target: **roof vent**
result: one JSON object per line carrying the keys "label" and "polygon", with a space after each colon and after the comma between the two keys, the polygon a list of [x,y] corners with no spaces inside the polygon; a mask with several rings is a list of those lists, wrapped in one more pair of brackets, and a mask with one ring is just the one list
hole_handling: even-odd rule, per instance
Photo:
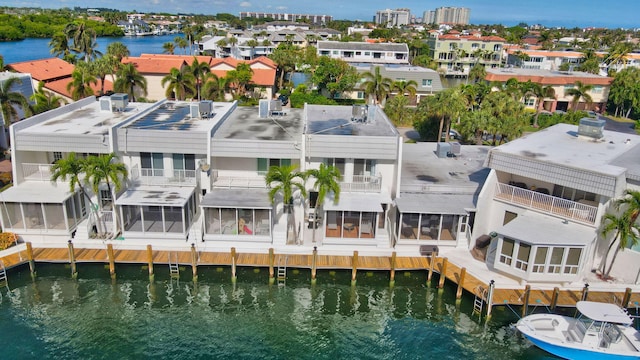
{"label": "roof vent", "polygon": [[357,122],[365,122],[367,121],[368,111],[368,106],[366,105],[353,105],[352,110],[352,115],[351,120]]}
{"label": "roof vent", "polygon": [[450,143],[444,142],[437,142],[436,154],[438,158],[447,158],[451,150],[451,146]]}
{"label": "roof vent", "polygon": [[587,137],[595,139],[599,139],[604,136],[603,132],[606,121],[605,120],[589,118],[582,118],[579,122],[578,131],[578,135]]}
{"label": "roof vent", "polygon": [[112,110],[112,105],[111,98],[107,96],[102,96],[104,97],[100,97],[99,101],[100,107],[100,111],[107,112],[111,112]]}

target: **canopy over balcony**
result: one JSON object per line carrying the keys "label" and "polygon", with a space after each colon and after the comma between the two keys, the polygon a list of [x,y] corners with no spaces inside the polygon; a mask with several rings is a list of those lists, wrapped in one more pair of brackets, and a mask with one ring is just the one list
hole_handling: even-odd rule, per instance
{"label": "canopy over balcony", "polygon": [[399,212],[404,213],[431,214],[451,214],[464,215],[468,213],[468,209],[476,209],[475,203],[477,198],[476,194],[434,194],[403,194],[395,200]]}
{"label": "canopy over balcony", "polygon": [[566,222],[561,219],[542,215],[527,211],[523,214],[518,216],[514,219],[496,231],[500,235],[533,245],[576,246],[587,246],[595,237],[595,229],[570,222]]}

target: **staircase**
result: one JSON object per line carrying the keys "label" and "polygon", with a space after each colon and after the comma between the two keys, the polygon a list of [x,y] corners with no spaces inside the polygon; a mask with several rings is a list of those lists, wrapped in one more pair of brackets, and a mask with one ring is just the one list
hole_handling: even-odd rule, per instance
{"label": "staircase", "polygon": [[0,286],[8,286],[7,276],[6,275],[6,269],[3,262],[0,259]]}

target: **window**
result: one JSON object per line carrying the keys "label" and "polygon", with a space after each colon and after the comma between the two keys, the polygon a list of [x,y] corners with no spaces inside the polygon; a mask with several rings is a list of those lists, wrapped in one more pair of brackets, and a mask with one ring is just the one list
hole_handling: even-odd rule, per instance
{"label": "window", "polygon": [[528,97],[530,98],[525,98],[523,102],[525,106],[534,106],[536,101],[536,99],[532,97]]}
{"label": "window", "polygon": [[63,159],[62,154],[61,152],[53,152],[53,161],[54,163],[58,161]]}
{"label": "window", "polygon": [[430,79],[422,79],[422,87],[431,87],[432,85],[432,80]]}
{"label": "window", "polygon": [[563,273],[566,274],[577,274],[579,265],[579,261],[581,256],[581,248],[570,248],[568,252],[566,261]]}
{"label": "window", "polygon": [[564,253],[565,248],[555,247],[557,248],[553,248],[551,255],[551,259],[550,259],[547,273],[552,273],[559,274],[561,271]]}
{"label": "window", "polygon": [[367,176],[375,176],[375,171],[376,161],[369,159],[354,159],[354,175]]}
{"label": "window", "polygon": [[[597,202],[597,195],[594,193],[586,192],[581,190],[577,190],[569,187],[565,187],[560,185],[554,185],[553,196],[562,198],[573,201],[585,200],[593,202]],[[595,207],[598,204],[594,204]]]}
{"label": "window", "polygon": [[334,49],[332,53],[335,55],[338,55],[339,53],[339,51],[335,50]]}
{"label": "window", "polygon": [[473,49],[477,49],[479,48],[479,44],[477,43],[472,43],[471,48]]}
{"label": "window", "polygon": [[601,86],[594,86],[592,90],[592,93],[595,94],[601,94],[603,91],[603,87]]}
{"label": "window", "polygon": [[100,196],[101,206],[104,207],[112,203],[112,195],[110,191],[108,190],[100,190]]}
{"label": "window", "polygon": [[357,56],[361,56],[362,54],[362,52],[360,51],[356,51],[355,54]]}
{"label": "window", "polygon": [[364,52],[365,57],[366,56],[370,56],[372,54],[369,52]]}
{"label": "window", "polygon": [[287,166],[291,165],[291,160],[289,159],[274,159],[258,158],[257,161],[257,171],[259,175],[265,175],[270,167],[275,166]]}
{"label": "window", "polygon": [[143,176],[164,176],[163,167],[163,153],[140,153],[142,173]]}
{"label": "window", "polygon": [[493,50],[494,51],[500,51],[502,47],[500,44],[495,44]]}
{"label": "window", "polygon": [[190,170],[195,171],[195,154],[173,154],[173,166],[174,170]]}
{"label": "window", "polygon": [[518,253],[517,258],[515,263],[515,267],[523,271],[527,271],[530,253],[531,253],[531,247],[529,244],[519,243]]}
{"label": "window", "polygon": [[357,98],[360,99],[364,99],[365,97],[365,93],[362,91],[358,91],[357,94]]}
{"label": "window", "polygon": [[342,176],[345,172],[345,159],[343,158],[326,158],[324,162],[326,166],[335,166]]}
{"label": "window", "polygon": [[538,247],[536,251],[533,268],[532,267],[532,272],[537,273],[544,273],[545,271],[545,267],[548,250],[548,247]]}
{"label": "window", "polygon": [[439,59],[442,60],[446,60],[447,58],[447,53],[439,53]]}
{"label": "window", "polygon": [[319,53],[323,56],[327,56],[330,55],[330,52],[325,50],[323,50]]}
{"label": "window", "polygon": [[373,58],[375,59],[379,59],[382,58],[382,53],[378,52],[374,52],[373,54]]}
{"label": "window", "polygon": [[504,238],[502,242],[502,247],[500,253],[499,261],[502,263],[510,266],[512,262],[512,258],[514,249],[514,240]]}
{"label": "window", "polygon": [[485,49],[486,45],[487,44],[482,44],[481,48],[484,49]]}

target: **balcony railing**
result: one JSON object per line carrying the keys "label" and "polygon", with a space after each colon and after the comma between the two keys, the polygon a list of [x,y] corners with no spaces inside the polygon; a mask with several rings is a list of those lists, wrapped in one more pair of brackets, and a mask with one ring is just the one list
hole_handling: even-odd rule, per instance
{"label": "balcony railing", "polygon": [[223,188],[266,188],[265,177],[266,172],[245,171],[228,173],[231,175],[220,175],[220,170],[212,170],[212,181],[214,187]]}
{"label": "balcony railing", "polygon": [[22,169],[25,180],[44,181],[51,181],[51,173],[52,175],[51,169],[53,165],[48,164],[22,163]]}
{"label": "balcony railing", "polygon": [[346,181],[341,181],[340,184],[341,191],[348,192],[381,192],[381,179],[379,176],[363,175],[355,175],[348,179],[342,179]]}
{"label": "balcony railing", "polygon": [[502,183],[498,183],[496,189],[495,198],[532,209],[589,224],[595,224],[598,207],[557,197],[534,191]]}
{"label": "balcony railing", "polygon": [[193,186],[197,184],[196,174],[196,170],[179,170],[157,169],[138,169],[140,176],[137,178],[140,183],[144,185],[165,185],[188,186]]}

